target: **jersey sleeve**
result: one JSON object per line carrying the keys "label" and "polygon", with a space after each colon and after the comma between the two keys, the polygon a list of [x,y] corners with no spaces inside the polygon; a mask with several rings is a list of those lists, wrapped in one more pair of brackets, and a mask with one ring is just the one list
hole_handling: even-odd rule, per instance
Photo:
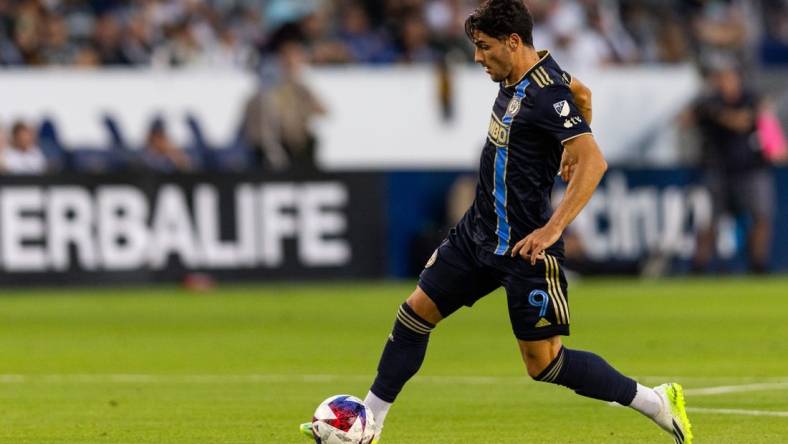
{"label": "jersey sleeve", "polygon": [[570,73],[566,71],[562,71],[561,76],[561,78],[565,85],[569,86],[570,85],[572,80],[572,76]]}
{"label": "jersey sleeve", "polygon": [[562,144],[580,135],[593,133],[575,103],[570,89],[564,85],[553,85],[540,90],[534,99],[534,109],[535,113],[534,120],[536,126],[545,131]]}

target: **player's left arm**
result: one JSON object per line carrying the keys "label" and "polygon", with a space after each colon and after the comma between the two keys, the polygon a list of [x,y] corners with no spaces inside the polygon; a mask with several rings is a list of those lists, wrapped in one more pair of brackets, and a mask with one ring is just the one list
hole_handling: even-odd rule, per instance
{"label": "player's left arm", "polygon": [[592,94],[590,88],[589,88],[577,78],[573,76],[570,81],[569,86],[573,99],[583,117],[588,125],[591,125],[592,117]]}
{"label": "player's left arm", "polygon": [[544,227],[537,229],[515,244],[512,250],[512,257],[519,255],[534,265],[546,249],[558,241],[563,232],[579,213],[589,200],[607,169],[607,164],[592,134],[583,134],[567,141],[564,146],[565,153],[574,160],[574,169],[565,194],[552,216]]}
{"label": "player's left arm", "polygon": [[[576,106],[588,125],[590,126],[593,115],[592,110],[592,94],[590,89],[577,78],[573,76],[570,80],[569,87]],[[576,163],[576,159],[571,157],[565,150],[560,161],[559,174],[565,182],[569,182],[574,170]]]}

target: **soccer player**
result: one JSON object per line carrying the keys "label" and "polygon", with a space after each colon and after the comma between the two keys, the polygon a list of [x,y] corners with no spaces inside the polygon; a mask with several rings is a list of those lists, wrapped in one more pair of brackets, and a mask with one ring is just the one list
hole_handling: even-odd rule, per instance
{"label": "soccer player", "polygon": [[[521,0],[488,0],[465,21],[466,33],[476,46],[475,60],[500,87],[493,108],[486,143],[482,152],[476,198],[471,208],[429,259],[414,291],[397,312],[395,323],[381,356],[376,377],[364,402],[374,413],[379,438],[387,413],[406,382],[418,371],[424,359],[430,334],[437,324],[463,306],[472,306],[475,302],[502,285],[506,290],[510,321],[529,375],[537,381],[565,386],[580,395],[628,406],[648,417],[669,433],[676,443],[691,443],[692,438],[681,386],[672,382],[650,389],[621,374],[596,354],[564,347],[560,336],[569,334],[570,317],[567,282],[561,266],[563,259],[562,232],[587,203],[608,167],[589,128],[591,117],[590,92],[579,80],[564,72],[547,51],[535,51],[532,39],[533,19]],[[551,215],[550,194],[558,170],[569,185],[557,208]],[[301,429],[309,435],[311,425],[305,424]]]}

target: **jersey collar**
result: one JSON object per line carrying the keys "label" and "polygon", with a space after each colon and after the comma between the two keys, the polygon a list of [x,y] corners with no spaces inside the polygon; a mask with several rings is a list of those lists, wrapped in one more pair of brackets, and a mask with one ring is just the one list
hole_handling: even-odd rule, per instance
{"label": "jersey collar", "polygon": [[501,83],[504,88],[510,88],[515,86],[522,82],[526,77],[529,74],[536,68],[544,63],[550,56],[549,50],[540,50],[536,53],[541,57],[538,61],[526,71],[520,79],[515,82],[511,84],[507,84],[505,80]]}

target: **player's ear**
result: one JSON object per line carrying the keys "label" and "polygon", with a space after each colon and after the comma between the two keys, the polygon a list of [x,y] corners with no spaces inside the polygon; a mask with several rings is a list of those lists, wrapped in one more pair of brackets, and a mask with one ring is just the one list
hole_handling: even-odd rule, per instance
{"label": "player's ear", "polygon": [[522,43],[522,42],[519,35],[515,33],[509,35],[507,45],[508,43],[508,46],[511,51],[515,51]]}

